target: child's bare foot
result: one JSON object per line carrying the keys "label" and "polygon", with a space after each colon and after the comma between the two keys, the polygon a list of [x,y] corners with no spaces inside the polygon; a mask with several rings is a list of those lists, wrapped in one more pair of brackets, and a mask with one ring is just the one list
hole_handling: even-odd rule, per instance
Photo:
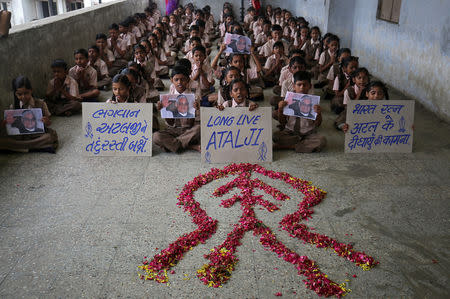
{"label": "child's bare foot", "polygon": [[194,150],[198,152],[201,152],[201,145],[199,144],[195,145],[191,145],[190,144],[189,149]]}

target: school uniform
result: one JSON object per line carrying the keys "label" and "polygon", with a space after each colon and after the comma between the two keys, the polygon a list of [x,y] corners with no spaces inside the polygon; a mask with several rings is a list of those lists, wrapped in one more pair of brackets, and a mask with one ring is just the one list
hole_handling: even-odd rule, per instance
{"label": "school uniform", "polygon": [[[193,92],[198,92],[198,93],[202,98],[207,95],[211,93],[211,88],[206,86],[201,78],[201,76],[196,80],[194,82],[193,78],[196,74],[198,70],[198,65],[194,63],[193,65],[192,63],[191,82],[191,86],[190,86]],[[209,64],[207,63],[206,58],[202,65],[202,70],[206,75],[208,81],[210,82],[214,82],[213,71],[213,70]]]}
{"label": "school uniform", "polygon": [[319,59],[320,55],[319,57],[318,50],[320,53],[320,41],[318,40],[314,41],[313,39],[309,39],[302,47],[301,50],[303,50],[305,52],[307,63],[312,63],[313,60],[315,60]]}
{"label": "school uniform", "polygon": [[[329,49],[320,54],[319,63],[320,66],[326,65],[330,63],[332,54]],[[327,69],[320,72],[318,79],[320,82],[326,80],[326,76],[328,75],[329,69]]]}
{"label": "school uniform", "polygon": [[[268,75],[265,74],[263,79],[266,86],[273,86],[277,84],[279,80],[279,75],[281,71],[282,67],[284,67],[285,66],[287,61],[287,57],[283,56],[280,57],[281,63],[281,65],[270,74]],[[271,69],[275,64],[276,66],[276,56],[277,55],[273,54],[272,55],[268,57],[265,64],[264,69],[267,70]]]}
{"label": "school uniform", "polygon": [[[123,68],[127,65],[128,60],[126,60],[127,53],[126,52],[123,56],[119,54],[119,53],[116,48],[112,49],[111,40],[111,38],[108,38],[107,41],[108,48],[113,54],[115,58],[109,71],[112,76],[116,74]],[[124,41],[119,37],[116,42],[116,43],[118,47],[121,51],[126,51],[127,49],[127,45],[125,41]]]}
{"label": "school uniform", "polygon": [[156,23],[153,17],[151,16],[147,16],[147,31],[150,32],[152,31]]}
{"label": "school uniform", "polygon": [[[194,119],[180,118],[182,119],[165,119],[167,127],[166,129],[153,133],[153,142],[167,151],[176,152],[186,149],[191,145],[198,144],[200,143],[200,123]],[[191,90],[186,89],[183,93],[186,94],[191,93]],[[199,116],[199,111],[196,111],[196,118],[200,117]],[[175,90],[174,94],[179,95],[179,93]]]}
{"label": "school uniform", "polygon": [[97,85],[100,89],[111,84],[112,79],[109,76],[108,68],[106,64],[102,59],[98,58],[94,63],[92,66],[90,62],[87,64],[91,66],[96,70],[97,74]]}
{"label": "school uniform", "polygon": [[146,28],[146,25],[141,21],[140,21],[137,26],[141,33],[141,36],[138,37],[142,37],[145,34],[147,26]]}
{"label": "school uniform", "polygon": [[244,23],[245,25],[249,25],[253,20],[253,16],[250,14],[246,14],[244,17]]}
{"label": "school uniform", "polygon": [[[155,70],[157,75],[160,76],[165,76],[169,74],[169,69],[167,65],[160,65],[156,59],[155,61]],[[153,49],[154,51],[155,56],[157,56],[161,62],[163,62],[167,61],[167,58],[163,50],[164,49],[158,48],[157,49]]]}
{"label": "school uniform", "polygon": [[280,96],[273,96],[270,100],[270,104],[275,107],[275,110],[274,110],[272,115],[274,119],[278,120],[278,105],[280,101],[284,100],[288,91],[294,92],[294,83],[293,76],[291,76],[291,77],[283,81],[281,85],[281,91]]}
{"label": "school uniform", "polygon": [[[56,131],[48,127],[45,127],[45,132],[43,133],[12,136],[6,135],[6,129],[2,128],[0,131],[0,150],[25,151],[37,149],[50,149],[50,151],[56,150],[59,144],[57,135]],[[10,109],[23,109],[42,108],[42,115],[45,117],[50,117],[51,115],[46,103],[43,100],[32,98],[26,106],[20,101],[18,107],[10,106]]]}
{"label": "school uniform", "polygon": [[76,65],[69,70],[69,75],[77,81],[79,88],[79,93],[82,94],[93,89],[97,88],[97,71],[92,67],[88,65],[86,67],[84,73],[85,79],[88,83],[88,86],[84,85],[83,82],[79,76],[77,72],[77,71],[80,67]]}
{"label": "school uniform", "polygon": [[181,26],[177,23],[169,23],[170,33],[172,37],[173,41],[173,43],[170,50],[176,52],[181,48],[183,40],[181,37],[183,35],[183,31]]}
{"label": "school uniform", "polygon": [[226,27],[225,23],[221,23],[223,24],[220,24],[219,28],[222,39],[225,35],[226,31]]}
{"label": "school uniform", "polygon": [[133,28],[131,30],[132,34],[134,35],[136,39],[140,39],[142,37],[142,33],[139,27],[137,26],[133,26]]}
{"label": "school uniform", "polygon": [[326,143],[326,138],[316,132],[316,128],[315,121],[310,119],[301,118],[293,116],[286,116],[287,120],[286,126],[283,130],[275,132],[273,135],[273,141],[278,144],[282,146],[286,146],[295,145],[295,152],[302,153],[308,153],[321,151],[325,147]]}
{"label": "school uniform", "polygon": [[346,107],[349,101],[354,100],[356,100],[357,94],[359,92],[359,88],[356,84],[352,86],[350,86],[344,91],[344,95],[343,102],[344,107],[335,120],[334,124],[336,128],[341,129],[342,129],[342,126],[346,123],[346,119],[347,109]]}
{"label": "school uniform", "polygon": [[[265,44],[260,47],[259,54],[267,58],[268,57],[273,54],[273,46],[275,43],[275,42],[272,38],[265,43]],[[282,40],[284,47],[284,51],[286,56],[290,55],[289,54],[289,44],[283,40]]]}
{"label": "school uniform", "polygon": [[158,23],[160,21],[161,17],[161,12],[157,9],[155,9],[152,16],[155,21],[155,23]]}
{"label": "school uniform", "polygon": [[231,100],[226,101],[223,103],[223,107],[229,107],[233,108],[240,107],[248,107],[253,104],[255,103],[247,99],[243,101],[243,102],[239,104],[233,99]]}
{"label": "school uniform", "polygon": [[[109,77],[112,77],[116,74],[111,71],[114,65],[115,58],[114,54],[110,49],[106,48],[103,51],[103,55],[100,56],[101,59],[106,63],[107,63]],[[108,62],[111,63],[111,67],[108,67]]]}
{"label": "school uniform", "polygon": [[[51,113],[59,116],[64,115],[68,112],[72,114],[77,113],[81,110],[82,106],[79,101],[71,100],[67,99],[64,95],[59,92],[50,98],[47,98],[46,102]],[[78,84],[75,79],[67,75],[63,83],[63,87],[71,96],[75,97],[79,97],[79,89]],[[54,90],[55,84],[55,80],[54,78],[49,81],[47,88],[47,94]]]}
{"label": "school uniform", "polygon": [[253,35],[254,38],[256,39],[256,38],[259,34],[263,32],[263,27],[260,25],[258,25],[257,21],[255,21],[252,27]]}
{"label": "school uniform", "polygon": [[146,91],[144,87],[137,85],[135,87],[131,88],[129,98],[130,96],[130,100],[134,103],[146,103]]}
{"label": "school uniform", "polygon": [[[263,32],[261,32],[257,34],[255,38],[255,44],[258,45],[264,45],[268,40],[268,36]],[[260,49],[260,48],[261,47],[257,48]]]}

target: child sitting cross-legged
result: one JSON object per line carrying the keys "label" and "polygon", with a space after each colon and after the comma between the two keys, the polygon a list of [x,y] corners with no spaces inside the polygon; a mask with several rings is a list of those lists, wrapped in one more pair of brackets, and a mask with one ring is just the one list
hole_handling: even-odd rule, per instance
{"label": "child sitting cross-legged", "polygon": [[[183,118],[171,119],[165,118],[167,128],[154,133],[153,136],[153,142],[164,149],[164,150],[176,153],[188,149],[200,151],[200,124],[193,118]],[[171,80],[175,88],[174,94],[179,95],[185,93],[191,93],[191,91],[188,87],[190,79],[190,71],[186,68],[180,65],[172,68]],[[200,105],[199,104],[198,99],[195,100],[194,106],[196,110],[196,114],[198,114]],[[158,102],[157,106],[158,110],[162,109],[162,103]]]}
{"label": "child sitting cross-legged", "polygon": [[80,112],[82,107],[81,103],[82,99],[79,95],[78,84],[72,77],[68,76],[67,64],[64,60],[58,59],[51,64],[51,66],[53,73],[53,79],[50,80],[47,87],[46,96],[46,102],[51,113],[59,116],[63,115],[68,116]]}
{"label": "child sitting cross-legged", "polygon": [[[316,104],[313,108],[317,115],[316,119],[314,120],[292,116],[287,116],[283,114],[284,107],[288,105],[287,101],[282,101],[279,103],[278,118],[283,129],[274,133],[273,135],[274,149],[292,149],[296,152],[302,153],[319,152],[326,146],[326,138],[316,132],[317,128],[321,125],[322,119],[320,106]],[[305,71],[300,71],[294,74],[294,93],[308,94],[311,88],[311,74]]]}

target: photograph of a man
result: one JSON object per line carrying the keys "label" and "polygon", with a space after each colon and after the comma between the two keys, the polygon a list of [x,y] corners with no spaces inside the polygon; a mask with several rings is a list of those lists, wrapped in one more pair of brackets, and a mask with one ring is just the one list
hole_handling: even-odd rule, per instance
{"label": "photograph of a man", "polygon": [[172,95],[167,94],[159,96],[163,107],[161,110],[161,118],[195,118],[195,110],[194,106],[195,96],[194,94],[188,94]]}
{"label": "photograph of a man", "polygon": [[232,34],[226,33],[225,37],[224,38],[224,43],[228,46],[225,50],[226,53],[245,54],[250,54],[251,42],[251,40],[246,36],[244,36],[236,34]]}
{"label": "photograph of a man", "polygon": [[284,108],[283,113],[285,115],[293,116],[310,119],[315,120],[317,116],[317,114],[312,107],[319,104],[320,100],[319,96],[310,95],[306,94],[299,94],[288,92],[286,96],[286,100],[289,104]]}
{"label": "photograph of a man", "polygon": [[44,125],[42,121],[42,110],[39,108],[34,108],[32,109],[25,109],[5,110],[5,115],[7,134],[10,135],[18,135],[31,134],[44,133]]}

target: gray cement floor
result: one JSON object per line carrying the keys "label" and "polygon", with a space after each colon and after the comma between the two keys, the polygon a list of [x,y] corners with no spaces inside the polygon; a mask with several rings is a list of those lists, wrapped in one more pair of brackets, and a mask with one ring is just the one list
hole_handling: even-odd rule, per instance
{"label": "gray cement floor", "polygon": [[[155,146],[151,158],[90,158],[81,156],[81,115],[68,118],[54,118],[54,127],[59,135],[61,146],[56,155],[41,153],[17,154],[1,154],[0,160],[0,298],[119,298],[272,298],[278,291],[288,298],[316,298],[317,294],[306,289],[293,266],[280,259],[273,253],[265,251],[256,238],[247,233],[238,251],[239,262],[229,282],[219,289],[208,288],[195,277],[196,272],[206,261],[202,256],[221,243],[241,214],[238,206],[228,209],[221,208],[211,194],[223,181],[208,184],[196,193],[196,198],[211,216],[219,221],[218,231],[210,240],[190,251],[174,269],[176,273],[170,276],[170,285],[140,280],[136,271],[144,256],[153,256],[182,234],[195,228],[189,216],[176,206],[178,190],[198,174],[209,171],[209,167],[201,164],[199,154],[191,151],[178,155],[165,153]],[[449,260],[450,126],[436,119],[433,115],[416,104],[413,154],[347,155],[343,153],[343,134],[332,127],[334,115],[330,113],[328,101],[323,101],[324,121],[321,131],[329,139],[325,152],[314,154],[300,154],[284,151],[274,153],[274,162],[263,165],[272,170],[288,172],[294,176],[309,180],[329,193],[326,199],[314,209],[315,213],[308,224],[318,232],[354,245],[355,249],[366,252],[381,263],[368,272],[328,251],[303,244],[277,229],[281,217],[295,208],[296,200],[287,201],[276,213],[257,211],[257,215],[275,231],[278,237],[290,248],[317,261],[322,271],[338,283],[345,282],[352,291],[348,298],[449,298]],[[265,178],[267,182],[297,199],[300,197],[278,182]],[[391,99],[403,99],[401,94],[391,91]]]}

